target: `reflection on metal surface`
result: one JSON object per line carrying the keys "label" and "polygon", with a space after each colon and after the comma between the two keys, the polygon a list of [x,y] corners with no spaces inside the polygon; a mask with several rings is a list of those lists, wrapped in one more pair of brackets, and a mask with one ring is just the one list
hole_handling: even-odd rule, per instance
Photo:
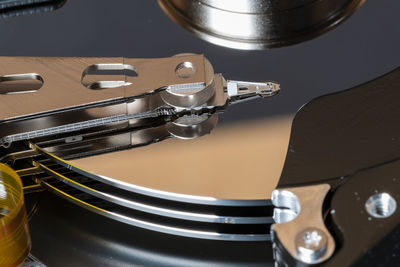
{"label": "reflection on metal surface", "polygon": [[[13,149],[12,144],[30,139],[41,146],[52,147],[51,152],[60,155],[65,151],[69,151],[69,158],[80,157],[157,142],[172,136],[185,139],[195,138],[207,134],[215,127],[217,114],[223,112],[227,106],[254,97],[268,97],[276,95],[280,89],[279,84],[271,82],[242,82],[225,80],[221,74],[215,74],[212,65],[203,55],[183,54],[167,58],[152,59],[114,58],[54,58],[2,57],[0,64],[4,73],[30,73],[28,69],[40,74],[6,75],[0,77],[0,90],[2,82],[33,80],[41,81],[41,89],[36,91],[24,87],[12,91],[9,86],[0,99],[0,112],[1,116],[0,127],[0,147]],[[34,92],[30,94],[10,95],[10,93]]]}
{"label": "reflection on metal surface", "polygon": [[[248,122],[235,125],[223,126],[211,135],[191,140],[173,139],[148,146],[68,162],[33,144],[32,149],[25,152],[13,153],[1,159],[15,166],[22,162],[33,167],[17,170],[24,178],[37,180],[44,187],[74,203],[104,216],[135,226],[155,231],[194,238],[235,241],[264,241],[270,239],[269,228],[272,222],[272,208],[268,199],[268,194],[277,184],[287,148],[291,122],[290,116],[273,120]],[[189,119],[182,117],[179,123],[185,125]],[[274,156],[264,163],[266,153]],[[106,166],[97,170],[92,166]],[[144,180],[152,182],[149,184],[140,183]]]}
{"label": "reflection on metal surface", "polygon": [[[207,174],[195,171],[215,154],[207,145],[196,151],[203,156],[175,154],[181,148],[193,151],[189,146],[216,127],[218,116],[229,105],[256,97],[268,97],[276,95],[280,89],[279,84],[271,82],[250,82],[225,80],[221,74],[215,74],[212,66],[203,55],[183,54],[175,57],[156,59],[80,58],[3,58],[4,72],[25,71],[29,69],[41,76],[43,83],[42,88],[27,98],[25,94],[0,96],[0,102],[5,104],[3,118],[0,122],[2,161],[17,169],[27,182],[26,193],[38,190],[38,184],[75,203],[92,211],[122,222],[147,229],[182,236],[198,238],[237,241],[258,241],[269,240],[269,226],[272,222],[272,212],[267,196],[268,189],[262,189],[262,197],[255,197],[255,193],[247,197],[214,197],[204,192],[186,192],[178,188],[167,190],[121,179],[118,174],[88,169],[68,160],[79,158],[84,159],[94,155],[103,154],[107,162],[112,163],[111,170],[115,170],[119,163],[121,168],[136,176],[135,168],[143,168],[143,164],[135,163],[133,147],[160,147],[163,140],[172,138],[186,143],[174,144],[167,149],[174,154],[155,160],[156,156],[163,156],[162,152],[153,151],[151,156],[144,157],[152,162],[149,169],[169,171],[160,167],[167,163],[174,168],[174,176],[187,179],[182,171],[189,166],[185,160],[192,161],[191,171],[202,178],[209,176],[218,181],[222,170],[231,168],[237,171],[236,158],[224,163],[233,153],[221,155],[209,165]],[[265,141],[257,122],[230,129],[232,133],[241,132],[239,137],[260,142]],[[226,131],[221,131],[224,145],[242,147],[248,143],[235,139]],[[284,153],[273,155],[278,161],[269,161],[279,171],[283,164]],[[285,153],[289,134],[286,130],[283,144],[278,148]],[[268,184],[274,187],[280,174],[275,172]],[[272,123],[260,122],[268,131],[272,131]],[[236,156],[247,170],[245,161],[239,152]],[[97,157],[93,157],[98,166],[104,164]],[[263,177],[254,177],[264,181],[265,171],[258,171]],[[290,125],[290,120],[284,119],[283,128]],[[134,71],[135,75],[127,75],[126,70]],[[19,106],[11,106],[10,102],[19,103]],[[162,172],[157,178],[165,178]],[[171,180],[167,183],[172,185],[175,181]],[[196,182],[189,187],[196,188]],[[269,141],[276,141],[276,136]]]}
{"label": "reflection on metal surface", "polygon": [[[54,166],[48,166],[48,163],[43,163],[39,162],[36,164],[47,173],[61,182],[97,198],[125,207],[150,214],[173,218],[200,222],[204,222],[228,224],[253,224],[272,223],[272,218],[265,216],[233,216],[225,213],[215,214],[208,212],[204,212],[200,210],[196,211],[180,210],[182,208],[177,205],[173,207],[168,207],[160,205],[152,205],[145,202],[145,204],[134,198],[134,194],[129,195],[129,193],[123,190],[118,190],[114,187],[98,183],[86,183],[82,177],[79,178],[75,175],[67,173],[62,175],[60,170],[55,171],[53,170]],[[74,178],[68,178],[70,174]]]}
{"label": "reflection on metal surface", "polygon": [[[48,189],[78,205],[79,205],[103,216],[135,226],[146,229],[159,232],[188,237],[195,238],[218,240],[235,241],[266,241],[270,239],[270,237],[268,233],[260,234],[251,233],[245,234],[232,232],[230,233],[226,233],[220,232],[215,229],[212,231],[203,226],[197,229],[195,223],[191,222],[188,229],[180,225],[176,225],[176,221],[165,225],[163,222],[150,222],[142,219],[138,219],[120,210],[114,211],[110,211],[105,208],[99,207],[95,204],[88,203],[86,199],[80,199],[61,190],[43,180],[42,184]],[[254,230],[255,226],[253,225],[246,230]],[[260,226],[265,229],[266,227],[261,224]]]}
{"label": "reflection on metal surface", "polygon": [[32,73],[25,74],[9,75],[0,76],[0,94],[11,94],[30,93],[35,92],[41,88],[43,84],[43,79],[38,74]]}
{"label": "reflection on metal surface", "polygon": [[279,265],[279,260],[286,250],[294,259],[307,264],[315,264],[323,262],[331,257],[335,249],[335,242],[325,225],[323,214],[323,204],[326,196],[330,189],[330,185],[326,184],[317,185],[277,189],[273,191],[271,200],[275,208],[274,215],[281,210],[290,209],[295,213],[295,216],[289,220],[279,220],[271,226],[271,233],[274,244],[274,252]]}
{"label": "reflection on metal surface", "polygon": [[95,64],[88,67],[83,71],[82,78],[82,84],[88,88],[93,89],[101,89],[114,88],[122,86],[127,86],[132,84],[124,80],[116,81],[97,81],[94,77],[103,77],[107,75],[120,75],[120,77],[130,76],[133,77],[138,75],[134,67],[128,64],[115,64]]}
{"label": "reflection on metal surface", "polygon": [[189,141],[176,139],[171,139],[148,146],[102,155],[72,161],[73,164],[91,172],[114,178],[121,182],[164,191],[196,196],[204,196],[222,199],[267,199],[278,182],[285,157],[290,134],[291,116],[219,126],[209,135]]}
{"label": "reflection on metal surface", "polygon": [[142,188],[142,192],[133,189],[123,190],[103,182],[100,177],[73,166],[37,148],[39,152],[42,151],[44,158],[34,159],[36,165],[43,169],[44,173],[37,176],[41,185],[68,200],[92,211],[113,219],[135,226],[155,231],[194,238],[236,241],[262,241],[269,240],[268,228],[272,221],[270,209],[267,201],[243,201],[227,200],[219,206],[221,201],[217,200],[213,203],[198,204],[190,201],[190,196],[186,196],[186,203],[181,201],[185,196],[179,199],[171,193]]}
{"label": "reflection on metal surface", "polygon": [[[28,73],[36,73],[43,79],[43,87],[33,94],[5,95],[0,96],[1,107],[0,108],[1,120],[11,121],[41,117],[46,115],[69,111],[73,109],[85,109],[89,106],[103,106],[110,107],[111,104],[132,102],[132,97],[140,98],[150,94],[154,94],[156,90],[164,89],[169,86],[184,86],[188,84],[200,84],[205,88],[213,82],[214,72],[210,63],[201,55],[186,55],[174,57],[154,59],[126,58],[82,58],[24,57],[1,57],[0,64],[2,75],[12,75]],[[95,76],[98,81],[124,81],[126,86],[99,90],[91,90],[82,85],[86,80],[87,68],[99,64],[103,66],[123,66],[128,65],[134,67],[139,75],[133,77],[121,72],[109,76],[107,72],[102,75],[88,75]],[[175,67],[183,61],[190,61],[196,66],[197,72],[191,78],[181,79],[175,75]],[[114,115],[110,109],[108,115]]]}
{"label": "reflection on metal surface", "polygon": [[331,29],[348,17],[360,7],[364,0],[322,0],[318,1],[312,0],[291,1],[253,0],[159,0],[159,4],[168,16],[177,23],[205,40],[218,45],[240,49],[261,49],[284,46],[304,41],[315,37]]}

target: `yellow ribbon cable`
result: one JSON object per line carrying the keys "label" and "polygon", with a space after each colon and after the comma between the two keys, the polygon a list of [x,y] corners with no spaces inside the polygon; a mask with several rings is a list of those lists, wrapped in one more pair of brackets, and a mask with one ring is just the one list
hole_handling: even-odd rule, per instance
{"label": "yellow ribbon cable", "polygon": [[24,202],[23,189],[22,183],[17,173],[9,167],[0,163],[0,266],[19,266],[29,254],[31,247],[31,242],[28,227],[27,216]]}

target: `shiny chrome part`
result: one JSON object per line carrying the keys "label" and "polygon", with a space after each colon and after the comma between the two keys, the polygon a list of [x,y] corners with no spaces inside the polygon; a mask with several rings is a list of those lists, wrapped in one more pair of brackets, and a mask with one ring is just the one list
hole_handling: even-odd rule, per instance
{"label": "shiny chrome part", "polygon": [[29,150],[21,151],[8,154],[0,158],[0,162],[5,163],[9,165],[12,165],[16,160],[23,159],[31,158],[32,157],[38,155],[38,153],[36,150],[32,149]]}
{"label": "shiny chrome part", "polygon": [[103,186],[98,189],[91,188],[91,185],[84,185],[72,178],[69,178],[65,175],[61,174],[42,163],[37,163],[44,171],[56,179],[74,188],[98,198],[132,209],[152,214],[168,217],[192,221],[216,223],[227,224],[263,224],[272,223],[272,218],[264,216],[254,217],[246,217],[230,216],[202,213],[195,210],[191,212],[183,211],[178,210],[176,206],[175,209],[169,208],[164,208],[160,205],[151,205],[142,203],[139,198],[135,197],[133,194],[129,195],[129,192],[124,192],[121,190],[117,190]]}
{"label": "shiny chrome part", "polygon": [[169,234],[195,238],[228,241],[266,241],[270,240],[270,234],[250,234],[228,233],[222,233],[215,231],[199,230],[188,228],[181,228],[174,226],[165,225],[158,223],[149,222],[145,220],[135,218],[116,212],[109,211],[79,199],[60,190],[46,181],[41,181],[43,186],[64,198],[78,205],[88,209],[94,212],[112,219],[138,227],[150,230]]}
{"label": "shiny chrome part", "polygon": [[[0,71],[6,73],[15,73],[19,69],[25,73],[36,72],[43,80],[43,86],[27,98],[26,94],[10,95],[0,95],[0,113],[3,117],[0,123],[0,145],[8,151],[17,151],[1,158],[11,165],[19,161],[15,166],[33,166],[18,170],[20,175],[35,182],[80,205],[93,211],[120,221],[144,228],[178,235],[210,239],[240,241],[260,241],[269,239],[269,225],[272,221],[268,200],[234,200],[178,194],[138,186],[86,171],[69,163],[66,159],[78,158],[151,144],[172,137],[183,139],[193,139],[209,133],[216,125],[219,113],[224,111],[228,105],[253,96],[271,96],[279,91],[279,85],[270,83],[228,82],[230,89],[228,94],[227,81],[219,74],[215,74],[210,62],[201,55],[186,54],[161,59],[47,58],[0,58]],[[26,192],[41,189],[36,185],[26,187]],[[236,93],[232,89],[232,85],[237,85]],[[28,151],[20,151],[29,147]],[[129,76],[125,71],[131,71]]]}
{"label": "shiny chrome part", "polygon": [[369,215],[370,214],[372,217],[377,218],[387,218],[391,216],[395,211],[397,207],[397,205],[396,201],[390,194],[386,193],[377,193],[368,198],[368,199],[365,204],[365,208]]}
{"label": "shiny chrome part", "polygon": [[198,116],[188,115],[180,118],[172,123],[168,123],[166,126],[167,131],[169,132],[171,136],[176,137],[182,139],[192,139],[200,137],[211,132],[216,126],[218,118],[216,114],[210,116],[206,115]]}
{"label": "shiny chrome part", "polygon": [[144,119],[155,118],[163,116],[170,116],[174,115],[174,111],[172,109],[162,108],[157,109],[145,112],[134,114],[124,115],[126,114],[112,116],[96,119],[74,123],[58,126],[17,134],[11,135],[6,136],[0,139],[0,146],[7,148],[11,145],[12,142],[26,140],[54,135],[62,133],[67,133],[79,131],[92,128],[109,124],[122,122],[126,122],[133,119]]}
{"label": "shiny chrome part", "polygon": [[[4,95],[0,96],[0,120],[0,146],[8,148],[15,142],[30,140],[41,143],[53,140],[55,136],[63,136],[61,141],[73,147],[87,142],[87,136],[104,136],[105,132],[111,136],[117,132],[130,132],[136,129],[153,128],[167,123],[167,134],[163,128],[158,135],[154,135],[153,140],[164,140],[168,135],[180,138],[194,138],[208,133],[213,127],[212,123],[205,127],[196,123],[182,127],[180,123],[173,122],[181,117],[210,117],[215,113],[224,111],[227,105],[239,100],[257,95],[264,97],[273,95],[279,91],[279,85],[270,83],[229,82],[230,94],[226,92],[226,80],[219,74],[215,74],[211,64],[203,55],[182,54],[168,58],[150,59],[102,58],[42,58],[4,57],[0,58],[1,73],[10,73],[34,71],[43,83],[42,88],[32,94]],[[125,136],[111,141],[104,150],[117,150],[146,143],[134,142]],[[234,93],[231,88],[236,83],[239,91]],[[124,71],[130,71],[138,75],[128,74]],[[91,153],[87,150],[85,156]],[[247,90],[242,90],[247,85]],[[197,133],[200,128],[202,133]],[[84,156],[83,152],[78,156]]]}
{"label": "shiny chrome part", "polygon": [[[187,83],[170,85],[163,91],[159,93],[164,102],[174,107],[181,108],[190,108],[203,105],[207,103],[213,96],[217,91],[222,89],[214,84],[215,77],[213,68],[210,62],[206,59],[204,59],[204,81],[201,83]],[[177,65],[175,71],[177,76],[183,80],[188,79],[193,76],[197,73],[197,69],[192,63],[188,61],[184,61]],[[191,72],[189,76],[190,70]]]}
{"label": "shiny chrome part", "polygon": [[[121,58],[71,58],[31,57],[0,57],[0,75],[12,75],[30,73],[39,74],[43,81],[43,85],[37,92],[28,94],[6,95],[0,95],[0,120],[14,121],[27,117],[31,118],[50,113],[65,111],[69,109],[82,109],[92,106],[108,105],[117,102],[127,103],[131,97],[142,97],[169,86],[176,86],[184,84],[193,84],[201,83],[206,85],[205,60],[203,55],[186,55],[167,58],[149,59]],[[99,65],[133,66],[138,75],[133,77],[124,74],[104,73],[96,76],[95,81],[122,81],[124,86],[99,90],[88,89],[82,83],[86,75],[88,66]],[[196,69],[196,73],[192,77],[183,79],[175,76],[175,68],[182,62],[191,62]]]}
{"label": "shiny chrome part", "polygon": [[25,74],[7,75],[0,76],[0,94],[13,94],[30,93],[35,92],[41,88],[43,84],[43,79],[38,74],[32,73]]}
{"label": "shiny chrome part", "polygon": [[304,262],[310,264],[316,263],[323,257],[326,252],[327,244],[327,236],[324,231],[316,228],[308,228],[298,233],[295,241],[298,255],[302,260]]}
{"label": "shiny chrome part", "polygon": [[[272,202],[278,212],[274,211],[274,218],[277,222],[271,226],[271,233],[275,248],[274,253],[279,254],[281,248],[287,251],[294,259],[307,264],[315,264],[323,262],[331,257],[335,248],[335,242],[325,225],[322,210],[324,200],[331,186],[327,184],[278,189],[272,193]],[[293,211],[288,217],[275,215],[288,209]],[[279,255],[275,258],[281,258]]]}
{"label": "shiny chrome part", "polygon": [[204,114],[202,115],[185,115],[176,119],[172,122],[167,122],[160,125],[149,125],[146,127],[127,129],[121,133],[99,133],[100,137],[95,133],[90,133],[90,136],[78,135],[70,136],[57,140],[47,140],[36,143],[48,152],[65,159],[78,158],[124,149],[152,144],[153,143],[162,141],[169,138],[174,137],[181,139],[194,139],[210,133],[216,126],[219,117],[215,114],[211,115]]}
{"label": "shiny chrome part", "polygon": [[[66,168],[61,167],[53,162],[42,158],[35,164],[41,167],[44,173],[38,175],[38,180],[42,186],[75,203],[85,208],[116,220],[136,226],[165,233],[196,238],[235,241],[262,241],[269,240],[268,228],[272,221],[271,217],[263,216],[265,207],[259,207],[257,213],[253,212],[256,207],[221,207],[215,206],[211,207],[170,201],[165,201],[155,198],[149,198],[109,187],[77,174]],[[37,185],[26,187],[26,194],[35,189],[41,189]],[[245,215],[252,213],[252,217]]]}
{"label": "shiny chrome part", "polygon": [[108,177],[102,175],[89,172],[71,164],[67,161],[60,158],[35,145],[32,145],[40,154],[60,165],[78,174],[100,182],[112,186],[135,193],[151,197],[167,200],[187,203],[216,206],[248,207],[252,206],[257,207],[269,206],[269,200],[243,200],[223,199],[208,197],[181,194],[157,190],[127,183]]}
{"label": "shiny chrome part", "polygon": [[[253,1],[245,0],[236,0],[233,2],[230,0],[198,0],[199,3],[224,10],[240,13],[255,13],[266,12],[271,11],[272,5],[274,3],[269,3],[268,1],[262,0],[251,0]],[[285,5],[282,3],[275,3],[275,5]],[[284,2],[283,0],[279,2]]]}
{"label": "shiny chrome part", "polygon": [[275,83],[269,82],[260,83],[252,82],[235,81],[227,80],[227,91],[229,99],[234,103],[237,101],[259,96],[263,98],[273,96],[279,93],[280,89],[280,85]]}
{"label": "shiny chrome part", "polygon": [[[268,210],[269,201],[247,201],[215,199],[215,203],[197,204],[189,201],[184,202],[168,199],[168,192],[157,191],[165,194],[165,199],[126,190],[120,190],[113,186],[102,183],[76,172],[73,166],[64,167],[59,164],[54,156],[50,157],[39,148],[32,145],[37,154],[32,158],[19,159],[40,168],[21,169],[17,172],[30,174],[40,182],[42,186],[56,192],[63,197],[88,209],[117,220],[140,227],[172,234],[197,238],[236,241],[258,241],[269,240],[268,229],[273,220]],[[26,187],[26,194],[43,188],[35,184],[34,186]],[[183,125],[190,124],[191,119],[182,117],[179,123]],[[219,205],[220,201],[226,201],[222,204],[243,204],[241,205]],[[148,226],[155,224],[155,228]],[[186,196],[188,200],[192,196]],[[40,170],[45,172],[40,174]],[[257,205],[261,203],[265,205]]]}
{"label": "shiny chrome part", "polygon": [[360,7],[364,0],[339,0],[335,1],[327,0],[306,0],[296,1],[284,0],[278,1],[268,0],[158,0],[160,6],[169,17],[178,24],[205,40],[218,45],[239,49],[261,49],[284,46],[304,41],[320,35],[336,26],[352,14]]}
{"label": "shiny chrome part", "polygon": [[[83,71],[81,83],[86,87],[90,89],[95,89],[93,90],[102,89],[115,88],[123,86],[128,86],[133,84],[125,80],[113,81],[108,81],[96,80],[96,76],[102,76],[98,74],[104,73],[111,72],[114,74],[112,75],[120,74],[118,75],[129,76],[123,72],[128,71],[132,72],[136,75],[128,75],[131,76],[137,76],[137,72],[135,68],[129,64],[113,63],[107,64],[95,64],[88,67]],[[96,74],[97,71],[97,75]]]}
{"label": "shiny chrome part", "polygon": [[[274,208],[274,213],[273,218],[276,223],[283,223],[291,221],[296,218],[299,213],[301,208],[299,200],[297,196],[290,191],[284,190],[274,190],[271,197],[273,205],[278,208]],[[279,208],[280,207],[285,207],[285,209]]]}

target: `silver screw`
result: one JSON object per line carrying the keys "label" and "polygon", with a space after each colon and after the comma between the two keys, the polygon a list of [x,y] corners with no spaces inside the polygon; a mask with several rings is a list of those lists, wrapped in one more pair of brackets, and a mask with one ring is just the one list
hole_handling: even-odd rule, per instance
{"label": "silver screw", "polygon": [[324,231],[317,228],[312,228],[310,227],[298,233],[295,239],[295,243],[297,251],[298,257],[304,262],[308,264],[313,264],[318,263],[320,259],[324,256],[327,246],[327,236]]}

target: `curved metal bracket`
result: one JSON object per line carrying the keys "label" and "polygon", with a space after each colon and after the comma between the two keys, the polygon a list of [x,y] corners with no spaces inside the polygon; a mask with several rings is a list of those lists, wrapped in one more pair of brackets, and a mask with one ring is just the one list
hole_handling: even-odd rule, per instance
{"label": "curved metal bracket", "polygon": [[284,248],[294,259],[307,264],[313,264],[320,263],[331,257],[335,249],[335,241],[325,226],[322,214],[322,208],[325,197],[330,189],[330,185],[326,184],[318,185],[288,188],[274,190],[272,194],[272,202],[275,207],[274,214],[274,219],[276,223],[271,226],[271,234],[275,247],[279,246]]}

